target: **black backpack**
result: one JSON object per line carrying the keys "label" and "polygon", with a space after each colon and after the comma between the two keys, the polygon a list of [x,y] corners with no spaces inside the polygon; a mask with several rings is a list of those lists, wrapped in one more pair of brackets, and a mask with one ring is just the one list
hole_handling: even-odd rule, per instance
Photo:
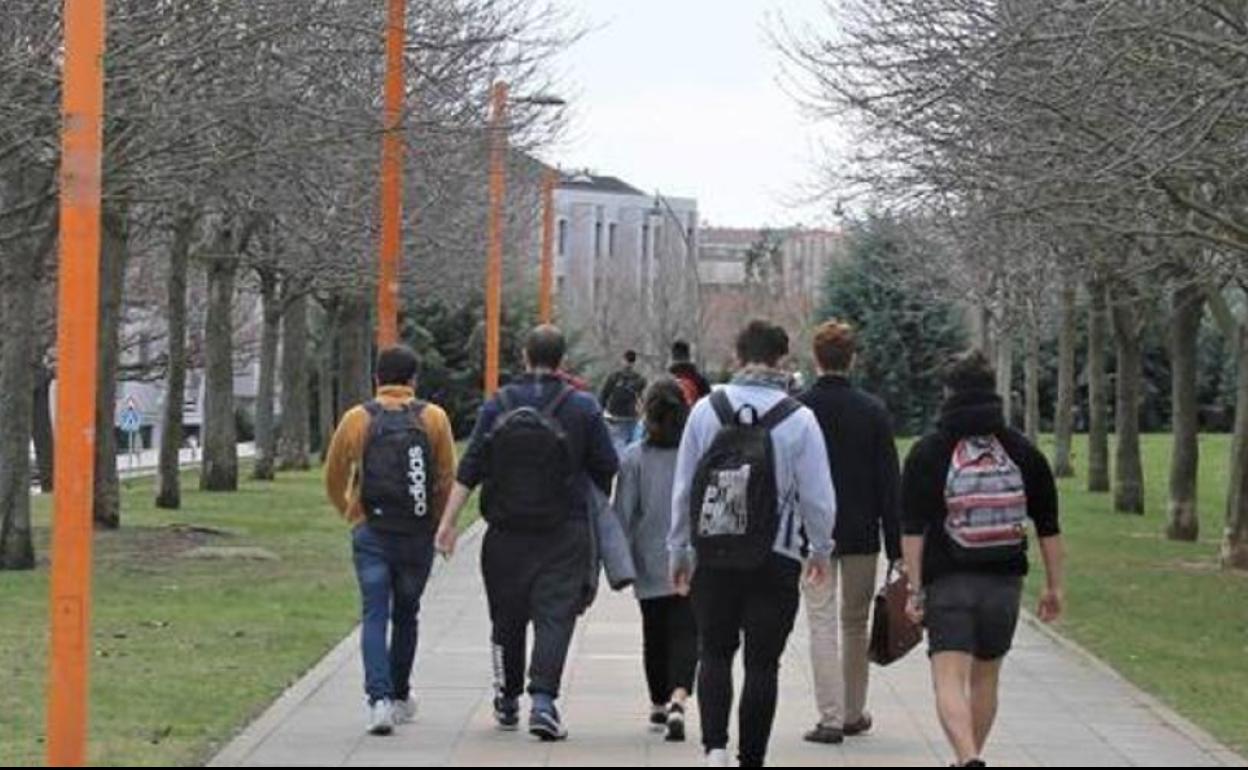
{"label": "black backpack", "polygon": [[370,418],[369,430],[364,448],[360,475],[361,489],[360,499],[369,525],[379,530],[400,533],[414,533],[432,529],[441,513],[433,510],[435,471],[431,443],[421,420],[424,403],[412,400],[398,409],[386,409],[375,399],[363,405]]}
{"label": "black backpack", "polygon": [[755,407],[747,404],[734,411],[726,394],[720,389],[712,394],[711,403],[722,426],[695,468],[691,495],[692,537],[699,565],[723,569],[749,570],[761,566],[772,550],[778,533],[779,517],[772,430],[802,407],[796,400],[786,397],[760,417]]}
{"label": "black backpack", "polygon": [[608,395],[606,407],[607,414],[614,417],[635,418],[638,414],[638,401],[644,388],[644,378],[634,370],[622,370],[617,373],[616,379]]}
{"label": "black backpack", "polygon": [[482,515],[491,526],[506,530],[539,531],[555,529],[570,517],[573,482],[571,453],[567,436],[557,417],[558,412],[575,390],[564,384],[543,407],[516,406],[511,389],[503,388],[498,395],[501,413],[494,423],[485,447],[485,479],[482,492]]}

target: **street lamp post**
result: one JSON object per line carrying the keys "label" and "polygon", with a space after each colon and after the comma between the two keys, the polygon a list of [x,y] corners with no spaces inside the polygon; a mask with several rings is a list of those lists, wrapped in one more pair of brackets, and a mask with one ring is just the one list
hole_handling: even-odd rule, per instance
{"label": "street lamp post", "polygon": [[[491,102],[489,164],[489,197],[488,240],[485,294],[485,375],[484,388],[487,399],[497,391],[499,382],[503,231],[505,196],[505,170],[508,141],[507,109],[509,102],[509,88],[505,82],[499,81],[492,87]],[[535,95],[510,101],[539,106],[564,106],[564,99],[550,95]]]}
{"label": "street lamp post", "polygon": [[382,160],[380,200],[380,249],[377,304],[377,347],[390,346],[398,342],[398,302],[402,231],[402,178],[403,150],[402,118],[404,87],[404,61],[406,0],[389,0],[387,21]]}
{"label": "street lamp post", "polygon": [[542,197],[543,215],[540,271],[539,284],[539,318],[542,324],[550,324],[553,320],[554,248],[555,231],[554,192],[560,173],[555,169],[548,168],[543,175]]}

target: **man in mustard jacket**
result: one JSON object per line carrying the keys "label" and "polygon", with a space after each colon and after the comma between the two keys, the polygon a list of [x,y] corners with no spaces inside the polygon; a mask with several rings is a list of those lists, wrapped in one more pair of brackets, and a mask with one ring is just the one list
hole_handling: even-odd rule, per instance
{"label": "man in mustard jacket", "polygon": [[455,477],[455,452],[450,422],[442,407],[416,399],[415,384],[418,362],[410,348],[395,346],[382,350],[377,361],[375,398],[346,412],[332,439],[324,467],[327,497],[352,527],[353,558],[362,598],[362,649],[368,709],[367,732],[376,735],[390,734],[396,724],[410,721],[415,716],[415,701],[410,692],[410,678],[416,650],[419,604],[433,562],[435,531]]}

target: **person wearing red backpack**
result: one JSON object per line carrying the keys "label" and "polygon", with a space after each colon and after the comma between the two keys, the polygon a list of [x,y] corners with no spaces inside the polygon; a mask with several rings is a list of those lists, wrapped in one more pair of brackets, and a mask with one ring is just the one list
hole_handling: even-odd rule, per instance
{"label": "person wearing red backpack", "polygon": [[418,366],[417,356],[406,346],[393,346],[380,351],[376,366],[376,397],[345,412],[332,438],[325,462],[325,486],[331,503],[352,526],[352,550],[362,601],[361,649],[365,672],[369,733],[382,736],[415,717],[416,701],[411,695],[410,678],[416,649],[420,600],[433,562],[435,530],[455,476],[455,453],[451,425],[445,412],[439,406],[416,399],[414,387]]}
{"label": "person wearing red backpack", "polygon": [[1027,572],[1027,523],[1033,524],[1047,576],[1037,612],[1042,621],[1053,622],[1063,610],[1063,548],[1058,521],[1058,498],[1050,466],[1041,452],[1005,422],[992,368],[983,354],[975,350],[956,359],[946,370],[946,398],[936,431],[917,442],[908,455],[902,477],[902,548],[912,591],[907,610],[912,620],[926,625],[938,716],[956,757],[956,766],[986,767],[982,754],[997,713],[999,672],[1012,642],[1019,615],[1023,578]]}
{"label": "person wearing red backpack", "polygon": [[681,389],[687,404],[692,407],[696,402],[711,392],[710,384],[692,361],[692,352],[688,342],[678,339],[672,343],[670,351],[671,357],[671,363],[669,367],[669,374],[674,378]]}

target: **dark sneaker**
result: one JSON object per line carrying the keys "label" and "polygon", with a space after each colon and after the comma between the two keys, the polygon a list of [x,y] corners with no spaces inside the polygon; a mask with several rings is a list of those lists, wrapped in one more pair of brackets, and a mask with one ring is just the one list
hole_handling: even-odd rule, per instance
{"label": "dark sneaker", "polygon": [[545,742],[565,740],[568,734],[566,729],[563,725],[557,710],[554,705],[541,708],[535,708],[530,712],[529,721],[529,733]]}
{"label": "dark sneaker", "polygon": [[649,717],[649,724],[652,729],[661,729],[665,727],[667,723],[667,710],[665,705],[652,705]]}
{"label": "dark sneaker", "polygon": [[501,696],[496,696],[493,701],[494,715],[498,728],[505,731],[516,731],[519,726],[519,704],[518,699]]}
{"label": "dark sneaker", "polygon": [[805,741],[814,743],[825,744],[839,744],[843,743],[845,734],[841,728],[830,727],[820,724],[803,735]]}
{"label": "dark sneaker", "polygon": [[987,767],[986,763],[981,759],[973,759],[965,763],[962,767]]}
{"label": "dark sneaker", "polygon": [[872,717],[868,714],[864,713],[861,718],[853,722],[846,723],[843,728],[843,732],[844,736],[849,737],[861,735],[870,731],[873,725]]}
{"label": "dark sneaker", "polygon": [[669,708],[666,715],[666,726],[667,730],[665,740],[669,742],[684,742],[686,736],[685,727],[684,710],[680,705],[672,704]]}

